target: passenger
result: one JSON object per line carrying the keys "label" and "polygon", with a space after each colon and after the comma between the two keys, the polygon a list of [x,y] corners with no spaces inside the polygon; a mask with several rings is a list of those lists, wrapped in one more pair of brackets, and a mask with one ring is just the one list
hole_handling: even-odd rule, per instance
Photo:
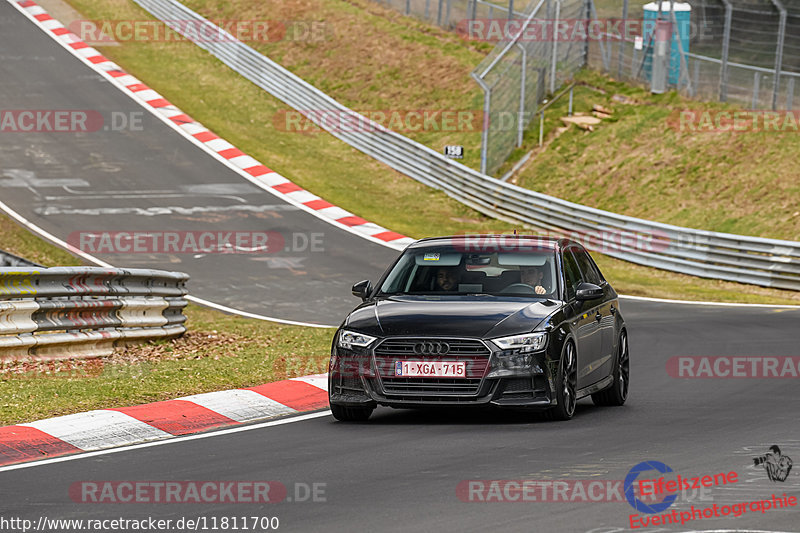
{"label": "passenger", "polygon": [[456,291],[460,280],[460,273],[458,267],[440,267],[437,271],[435,281],[436,290],[443,291]]}
{"label": "passenger", "polygon": [[520,268],[520,282],[533,287],[536,294],[545,294],[549,292],[545,285],[544,281],[545,270],[544,266],[525,266]]}

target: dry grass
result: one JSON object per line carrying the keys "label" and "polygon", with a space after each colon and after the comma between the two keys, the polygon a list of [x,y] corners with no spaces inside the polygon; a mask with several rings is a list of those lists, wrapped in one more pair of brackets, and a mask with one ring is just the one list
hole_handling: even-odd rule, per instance
{"label": "dry grass", "polygon": [[[700,229],[792,240],[800,240],[800,185],[795,167],[800,151],[797,132],[726,132],[708,133],[679,130],[676,120],[677,111],[686,109],[733,110],[732,106],[686,101],[673,93],[655,96],[593,73],[582,73],[581,78],[604,89],[605,95],[584,86],[575,91],[575,110],[586,112],[596,103],[614,110],[612,119],[604,121],[591,133],[572,127],[552,142],[524,167],[517,178],[520,185],[568,200],[632,216]],[[552,132],[560,123],[559,116],[567,115],[565,98],[549,113],[547,129]],[[634,103],[621,103],[612,99],[619,94],[628,96]],[[527,149],[535,145],[537,135],[529,135]]]}

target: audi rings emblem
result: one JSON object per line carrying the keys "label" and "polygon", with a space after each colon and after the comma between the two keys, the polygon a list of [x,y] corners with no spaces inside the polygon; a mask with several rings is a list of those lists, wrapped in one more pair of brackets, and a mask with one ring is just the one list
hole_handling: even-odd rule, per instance
{"label": "audi rings emblem", "polygon": [[414,353],[420,355],[446,355],[450,350],[450,346],[445,342],[433,342],[428,341],[424,342],[420,342],[414,345]]}

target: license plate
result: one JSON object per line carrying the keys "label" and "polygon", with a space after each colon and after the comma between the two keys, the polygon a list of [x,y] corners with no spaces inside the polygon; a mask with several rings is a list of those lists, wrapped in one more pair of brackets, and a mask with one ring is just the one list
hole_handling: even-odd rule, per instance
{"label": "license plate", "polygon": [[395,361],[395,376],[400,377],[439,377],[462,378],[466,378],[466,363],[453,361]]}

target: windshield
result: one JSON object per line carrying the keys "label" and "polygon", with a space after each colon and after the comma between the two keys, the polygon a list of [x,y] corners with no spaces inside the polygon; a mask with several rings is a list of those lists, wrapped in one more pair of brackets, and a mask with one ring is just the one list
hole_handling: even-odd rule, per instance
{"label": "windshield", "polygon": [[390,272],[380,287],[379,295],[391,295],[406,294],[410,295],[483,294],[502,296],[521,296],[547,298],[557,298],[558,292],[554,250],[528,251],[501,251],[477,253],[459,251],[450,245],[433,248],[429,247],[407,250]]}

